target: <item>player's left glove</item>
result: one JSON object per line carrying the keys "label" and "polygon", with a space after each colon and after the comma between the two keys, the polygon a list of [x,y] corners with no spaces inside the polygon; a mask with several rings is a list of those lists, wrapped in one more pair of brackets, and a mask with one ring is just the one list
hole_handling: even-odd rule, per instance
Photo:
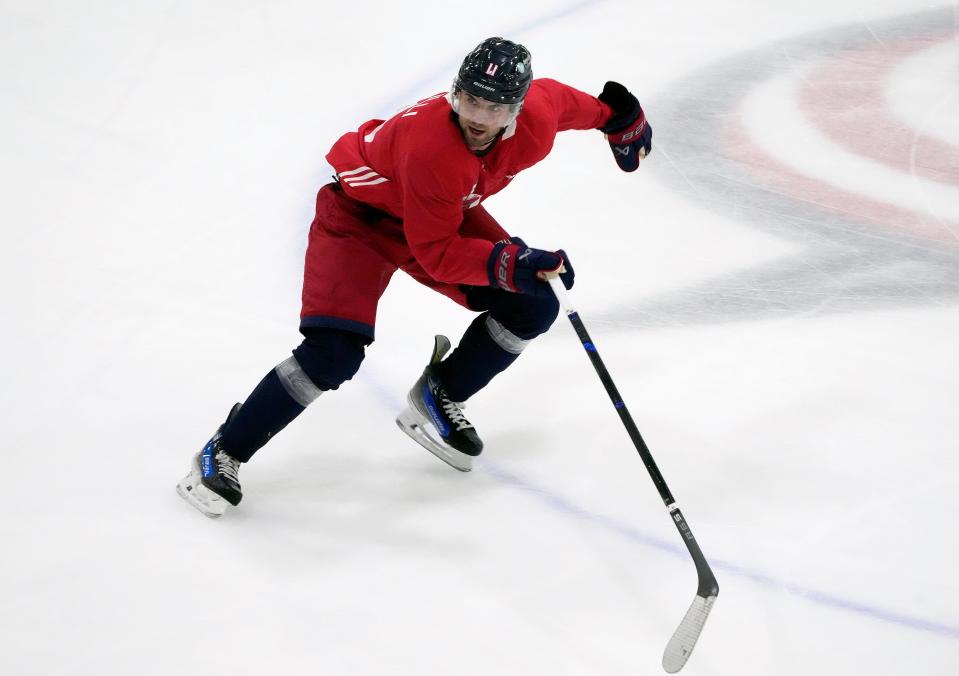
{"label": "player's left glove", "polygon": [[616,82],[608,81],[598,99],[613,108],[614,114],[600,130],[605,134],[618,166],[624,171],[631,172],[637,169],[641,160],[651,152],[652,129],[646,120],[645,114],[637,98],[622,85]]}
{"label": "player's left glove", "polygon": [[546,281],[547,276],[558,273],[565,287],[569,290],[573,286],[575,274],[567,254],[561,249],[555,252],[531,248],[521,239],[517,237],[495,243],[488,261],[488,270],[491,286],[498,287],[508,291],[522,293],[539,297],[553,297],[553,292]]}

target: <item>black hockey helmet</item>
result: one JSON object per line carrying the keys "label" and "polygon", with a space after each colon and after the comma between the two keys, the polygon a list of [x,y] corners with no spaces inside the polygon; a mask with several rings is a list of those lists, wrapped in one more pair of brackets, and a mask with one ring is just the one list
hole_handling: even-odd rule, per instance
{"label": "black hockey helmet", "polygon": [[465,57],[454,83],[454,88],[463,90],[479,98],[505,104],[518,104],[523,100],[532,82],[531,53],[521,45],[499,37],[491,37],[481,43]]}

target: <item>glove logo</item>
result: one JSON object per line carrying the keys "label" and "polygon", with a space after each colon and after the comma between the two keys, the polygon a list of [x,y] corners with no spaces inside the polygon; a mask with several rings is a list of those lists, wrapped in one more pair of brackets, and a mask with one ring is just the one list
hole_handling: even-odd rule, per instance
{"label": "glove logo", "polygon": [[622,135],[621,141],[624,142],[631,140],[633,137],[641,135],[644,131],[646,126],[645,120],[635,129],[626,133]]}
{"label": "glove logo", "polygon": [[531,248],[526,248],[524,252],[520,255],[518,256],[517,260],[521,260],[520,261],[524,260],[530,256],[533,252]]}
{"label": "glove logo", "polygon": [[629,156],[630,146],[625,146],[623,147],[613,147],[614,151],[624,156]]}
{"label": "glove logo", "polygon": [[500,287],[508,291],[513,291],[513,290],[509,283],[510,253],[505,247],[500,256],[497,274],[497,279]]}

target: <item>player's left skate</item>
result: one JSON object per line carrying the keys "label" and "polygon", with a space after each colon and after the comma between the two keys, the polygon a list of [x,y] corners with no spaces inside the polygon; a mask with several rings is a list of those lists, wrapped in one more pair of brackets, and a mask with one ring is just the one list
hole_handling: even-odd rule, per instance
{"label": "player's left skate", "polygon": [[396,419],[397,425],[411,438],[442,460],[456,469],[464,472],[472,470],[472,459],[481,453],[483,444],[473,426],[464,416],[461,404],[451,400],[436,375],[434,367],[440,362],[451,346],[449,339],[439,334],[435,339],[433,355],[423,374],[410,391],[407,398],[409,406]]}
{"label": "player's left skate", "polygon": [[177,484],[177,493],[205,515],[211,518],[218,518],[223,515],[229,505],[238,505],[242,498],[242,493],[238,478],[239,462],[220,447],[220,441],[223,431],[240,407],[238,402],[231,410],[226,420],[200,452],[192,458],[190,473]]}

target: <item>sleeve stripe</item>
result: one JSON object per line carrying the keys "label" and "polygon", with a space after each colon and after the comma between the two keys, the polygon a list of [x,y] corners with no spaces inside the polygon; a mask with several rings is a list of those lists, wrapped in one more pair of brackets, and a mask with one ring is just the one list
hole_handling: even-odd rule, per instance
{"label": "sleeve stripe", "polygon": [[357,181],[361,181],[375,177],[381,176],[377,172],[373,171],[370,171],[365,173],[357,175],[344,178],[342,174],[340,176],[343,181],[348,184],[352,185]]}
{"label": "sleeve stripe", "polygon": [[385,177],[380,177],[374,180],[349,183],[347,184],[351,187],[356,187],[370,185],[375,185],[390,180]]}
{"label": "sleeve stripe", "polygon": [[365,171],[371,171],[371,168],[367,166],[362,166],[356,169],[344,172],[339,172],[338,174],[341,178],[347,176],[348,176]]}

